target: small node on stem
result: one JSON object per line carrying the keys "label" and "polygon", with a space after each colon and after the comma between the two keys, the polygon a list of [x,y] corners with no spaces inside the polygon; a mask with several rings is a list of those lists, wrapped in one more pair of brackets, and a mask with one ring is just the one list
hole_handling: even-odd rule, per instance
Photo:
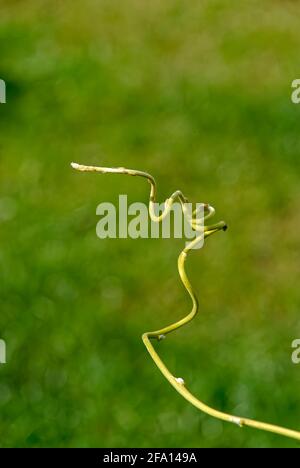
{"label": "small node on stem", "polygon": [[181,385],[185,385],[185,383],[184,379],[183,379],[180,377],[174,379],[178,382],[176,383],[179,383]]}
{"label": "small node on stem", "polygon": [[164,340],[166,337],[164,334],[162,334],[157,337],[158,341]]}
{"label": "small node on stem", "polygon": [[233,417],[235,416],[231,417],[231,422],[238,425],[240,427],[242,427],[243,426],[241,418],[237,417]]}

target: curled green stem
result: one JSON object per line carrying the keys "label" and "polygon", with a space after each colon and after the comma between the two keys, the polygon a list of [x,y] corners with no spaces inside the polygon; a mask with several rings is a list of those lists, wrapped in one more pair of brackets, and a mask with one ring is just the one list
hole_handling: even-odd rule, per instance
{"label": "curled green stem", "polygon": [[[198,312],[199,307],[197,298],[194,292],[185,270],[185,265],[186,259],[189,253],[199,241],[199,237],[197,237],[187,244],[178,257],[178,270],[181,280],[191,299],[192,303],[192,309],[187,315],[178,321],[160,329],[154,331],[146,332],[142,335],[143,342],[150,355],[158,368],[164,376],[180,395],[197,408],[207,414],[218,419],[236,424],[241,427],[247,426],[265,431],[271,432],[294,439],[300,440],[300,432],[282,427],[255,420],[229,414],[215,409],[207,405],[193,395],[187,388],[183,379],[174,376],[167,367],[157,353],[152,343],[154,339],[159,341],[168,334],[176,330],[190,322]],[[177,190],[166,200],[165,206],[163,211],[158,217],[155,213],[154,207],[156,202],[157,190],[155,179],[148,173],[141,171],[123,168],[111,168],[81,165],[76,163],[71,163],[71,166],[78,171],[87,172],[96,172],[104,174],[110,173],[137,176],[147,179],[150,184],[149,214],[152,221],[156,222],[160,222],[167,216],[171,209],[174,202],[178,199],[182,207],[185,212],[185,205],[188,201],[181,191]],[[208,226],[200,226],[196,219],[190,219],[193,229],[203,231],[204,239],[221,230],[226,230],[227,227],[224,221]],[[204,205],[205,216],[204,221],[214,215],[215,209],[209,205]]]}

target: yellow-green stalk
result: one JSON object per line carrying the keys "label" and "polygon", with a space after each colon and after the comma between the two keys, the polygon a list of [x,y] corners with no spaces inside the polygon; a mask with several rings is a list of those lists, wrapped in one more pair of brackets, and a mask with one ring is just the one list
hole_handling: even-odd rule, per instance
{"label": "yellow-green stalk", "polygon": [[[151,357],[161,372],[174,388],[180,394],[195,407],[213,417],[236,424],[241,427],[247,426],[300,440],[300,432],[275,425],[225,413],[217,410],[207,405],[197,398],[188,390],[184,381],[181,377],[175,377],[166,366],[157,353],[152,343],[153,339],[160,340],[170,333],[186,324],[192,320],[198,312],[198,301],[185,270],[185,262],[189,252],[194,248],[196,244],[200,241],[201,237],[196,237],[183,249],[178,258],[178,269],[181,280],[192,301],[192,310],[184,318],[165,327],[154,331],[146,332],[142,335],[142,339]],[[71,163],[71,166],[78,171],[87,172],[98,172],[104,174],[110,173],[137,176],[144,178],[150,183],[150,189],[149,212],[151,220],[155,222],[161,222],[169,212],[176,199],[178,199],[181,204],[183,211],[185,211],[185,205],[188,201],[181,191],[174,192],[166,201],[163,213],[158,216],[155,215],[154,208],[156,201],[157,190],[155,179],[148,173],[141,171],[123,168],[111,168],[81,165],[76,163]],[[197,220],[191,218],[190,222],[193,229],[203,231],[204,239],[221,230],[226,230],[227,226],[223,221],[210,226],[198,226]],[[204,221],[214,215],[214,209],[209,205],[204,205],[205,212]]]}

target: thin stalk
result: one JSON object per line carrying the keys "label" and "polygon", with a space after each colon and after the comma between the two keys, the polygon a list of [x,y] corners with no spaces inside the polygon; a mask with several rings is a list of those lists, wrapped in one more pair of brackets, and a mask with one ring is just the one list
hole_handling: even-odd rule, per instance
{"label": "thin stalk", "polygon": [[[180,395],[181,395],[194,406],[205,413],[211,416],[224,421],[236,424],[241,427],[246,426],[277,434],[294,439],[300,440],[300,432],[279,426],[226,413],[213,408],[207,405],[192,394],[187,388],[183,379],[176,377],[172,374],[159,356],[152,344],[153,339],[160,341],[168,334],[178,329],[193,320],[199,309],[197,297],[194,292],[185,270],[185,265],[186,259],[189,253],[200,240],[197,236],[183,249],[178,258],[178,270],[180,278],[192,301],[192,310],[184,317],[178,321],[160,329],[154,331],[146,332],[142,335],[143,342],[150,355],[158,368],[164,376]],[[164,211],[157,217],[154,212],[154,205],[156,202],[157,189],[155,179],[148,173],[141,171],[123,168],[111,168],[81,165],[76,163],[71,163],[71,166],[78,171],[87,172],[98,172],[104,174],[110,173],[137,176],[147,179],[150,184],[149,214],[152,221],[160,223],[170,211],[174,202],[178,199],[181,204],[183,211],[188,200],[179,190],[173,193],[166,201]],[[224,221],[208,226],[198,228],[197,221],[190,219],[191,226],[195,229],[200,230],[204,233],[204,239],[221,230],[226,230],[227,227]],[[215,212],[214,208],[209,205],[204,205],[205,213],[204,220],[210,218]]]}

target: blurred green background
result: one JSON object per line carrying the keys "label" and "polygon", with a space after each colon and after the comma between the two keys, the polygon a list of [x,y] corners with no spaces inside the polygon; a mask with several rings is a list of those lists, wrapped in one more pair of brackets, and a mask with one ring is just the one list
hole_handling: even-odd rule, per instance
{"label": "blurred green background", "polygon": [[130,201],[148,201],[148,184],[137,178],[74,173],[69,162],[136,168],[150,172],[157,178],[160,201],[179,188],[192,200],[212,203],[217,212],[214,222],[225,218],[230,229],[213,237],[203,249],[192,254],[187,269],[200,300],[201,313],[195,322],[159,343],[159,351],[175,375],[183,377],[194,394],[220,410],[300,429],[300,365],[291,364],[291,340],[300,337],[299,240],[299,203],[300,107],[291,103],[291,81],[299,76],[299,2],[278,0],[182,2],[178,0],[105,0],[97,1],[0,0],[0,77],[7,82],[7,105],[0,105],[0,181],[0,337],[7,342],[7,364],[0,366],[0,446],[37,447],[261,447],[298,446],[296,442],[278,436],[222,423],[203,414],[184,401],[161,376],[142,344],[141,333],[170,323],[188,313],[191,303],[178,278],[176,263],[183,240],[99,240],[96,236],[96,206],[103,201],[117,202],[119,193],[128,193]]}

